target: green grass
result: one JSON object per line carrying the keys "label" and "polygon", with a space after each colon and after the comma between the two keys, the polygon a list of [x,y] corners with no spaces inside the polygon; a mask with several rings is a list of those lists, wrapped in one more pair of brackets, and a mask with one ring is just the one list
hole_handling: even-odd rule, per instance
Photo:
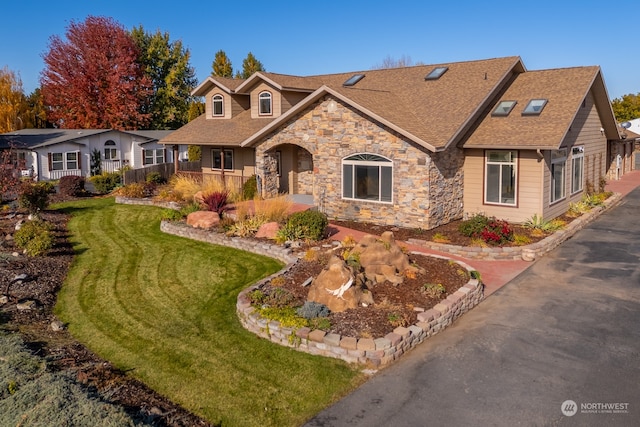
{"label": "green grass", "polygon": [[281,268],[281,264],[272,259],[237,250],[203,243],[165,234],[159,231],[161,209],[143,206],[116,205],[111,197],[62,204],[55,207],[73,214],[68,231],[77,256],[59,295],[56,314],[67,323],[72,334],[91,349],[170,399],[215,424],[234,426],[292,426],[300,424],[359,384],[364,378],[356,368],[338,360],[309,355],[268,342],[243,329],[235,313],[236,296],[242,289]]}

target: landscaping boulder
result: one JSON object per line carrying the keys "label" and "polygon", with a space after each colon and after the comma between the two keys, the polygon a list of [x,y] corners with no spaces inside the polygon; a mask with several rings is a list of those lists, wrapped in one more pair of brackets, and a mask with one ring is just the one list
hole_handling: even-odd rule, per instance
{"label": "landscaping boulder", "polygon": [[395,241],[393,233],[389,231],[384,233],[379,237],[371,235],[365,235],[355,247],[350,252],[358,254],[360,264],[364,270],[366,278],[374,283],[380,283],[388,281],[395,285],[402,283],[406,274],[424,274],[424,271],[410,264],[409,257]]}
{"label": "landscaping boulder", "polygon": [[218,213],[210,211],[197,211],[189,214],[187,217],[186,223],[191,226],[197,228],[208,229],[213,227],[217,225],[220,221],[220,217]]}
{"label": "landscaping boulder", "polygon": [[355,284],[355,278],[351,270],[342,259],[336,256],[332,256],[329,261],[327,266],[313,281],[310,287],[307,300],[312,301],[326,305],[333,312],[340,312],[359,306],[359,296]]}
{"label": "landscaping boulder", "polygon": [[256,238],[260,238],[275,239],[277,233],[279,229],[279,224],[276,222],[269,222],[260,226],[258,230],[255,235]]}

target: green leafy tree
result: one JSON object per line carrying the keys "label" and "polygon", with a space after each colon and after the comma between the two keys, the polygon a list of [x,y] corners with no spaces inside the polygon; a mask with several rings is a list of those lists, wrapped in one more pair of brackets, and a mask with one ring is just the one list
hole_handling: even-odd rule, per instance
{"label": "green leafy tree", "polygon": [[146,104],[142,105],[142,111],[150,115],[149,129],[175,129],[187,123],[189,119],[189,109],[192,101],[191,92],[197,85],[194,68],[189,64],[190,54],[189,50],[184,48],[181,41],[170,41],[169,34],[158,31],[152,34],[145,31],[141,25],[131,31],[131,35],[135,41],[140,51],[138,60],[145,74],[151,81],[153,92]]}
{"label": "green leafy tree", "polygon": [[214,60],[212,64],[212,76],[222,77],[226,77],[230,78],[233,77],[233,69],[231,61],[223,50],[219,50],[215,55]]}
{"label": "green leafy tree", "polygon": [[622,96],[622,98],[617,98],[612,101],[612,106],[615,117],[618,122],[622,122],[638,118],[640,118],[640,93],[636,94],[627,94]]}
{"label": "green leafy tree", "polygon": [[62,128],[96,128],[133,129],[145,128],[149,121],[149,115],[143,112],[141,106],[145,104],[151,94],[151,82],[138,62],[139,50],[134,40],[122,25],[110,18],[90,16],[83,22],[71,22],[67,29],[64,40],[55,34],[50,39],[48,51],[44,56],[45,67],[41,74],[40,85],[49,120]]}
{"label": "green leafy tree", "polygon": [[47,128],[47,123],[46,110],[43,101],[43,97],[40,88],[36,88],[30,95],[26,97],[23,103],[20,114],[23,122],[26,128]]}
{"label": "green leafy tree", "polygon": [[242,73],[238,72],[236,75],[236,78],[246,79],[256,72],[261,71],[265,71],[263,64],[255,58],[255,57],[250,51],[246,57],[243,61],[243,66]]}
{"label": "green leafy tree", "polygon": [[189,145],[188,148],[188,159],[191,163],[193,161],[197,161],[201,160],[202,153],[201,150],[201,146],[197,145]]}

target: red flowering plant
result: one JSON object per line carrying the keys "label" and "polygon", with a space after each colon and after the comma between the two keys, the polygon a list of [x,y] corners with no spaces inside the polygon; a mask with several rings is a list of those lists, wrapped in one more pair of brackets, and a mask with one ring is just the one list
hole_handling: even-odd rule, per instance
{"label": "red flowering plant", "polygon": [[507,222],[503,220],[497,220],[492,217],[480,234],[480,237],[487,243],[493,245],[502,245],[513,240],[513,230]]}

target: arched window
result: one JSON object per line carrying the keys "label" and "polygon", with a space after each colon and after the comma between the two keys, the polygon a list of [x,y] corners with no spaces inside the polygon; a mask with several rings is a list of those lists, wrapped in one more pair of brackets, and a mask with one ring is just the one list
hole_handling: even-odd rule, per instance
{"label": "arched window", "polygon": [[267,91],[259,93],[259,115],[272,115],[272,96],[270,92],[265,92]]}
{"label": "arched window", "polygon": [[374,201],[388,203],[392,203],[393,173],[393,162],[387,158],[374,154],[364,153],[354,155],[347,157],[342,160],[342,197],[345,199],[353,199]]}
{"label": "arched window", "polygon": [[212,97],[212,116],[223,116],[224,114],[224,100],[222,95],[217,94]]}
{"label": "arched window", "polygon": [[107,160],[113,160],[117,159],[117,154],[116,143],[112,140],[107,140],[104,145],[104,159]]}

